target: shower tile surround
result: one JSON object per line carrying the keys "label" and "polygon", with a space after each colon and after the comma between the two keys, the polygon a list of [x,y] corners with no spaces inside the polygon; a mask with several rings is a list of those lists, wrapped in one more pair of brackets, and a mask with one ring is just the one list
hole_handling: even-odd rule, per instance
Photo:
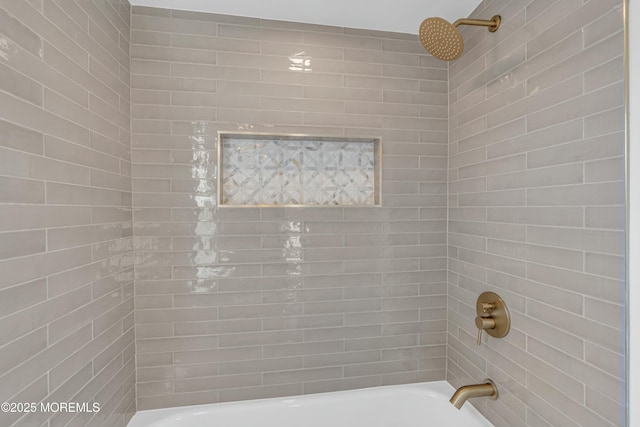
{"label": "shower tile surround", "polygon": [[[478,399],[474,404],[498,427],[540,426],[585,427],[623,426],[625,393],[624,348],[624,171],[623,36],[622,2],[608,0],[532,1],[511,0],[482,2],[471,17],[489,17],[500,13],[503,24],[494,35],[481,28],[464,27],[465,54],[449,67],[450,129],[449,139],[448,312],[447,380],[456,387],[490,377],[499,385],[499,400]],[[481,348],[476,346],[475,303],[478,294],[487,289],[499,293],[511,310],[512,330],[503,340],[487,337]]]}
{"label": "shower tile surround", "polygon": [[38,426],[85,425],[124,426],[135,410],[134,322],[130,148],[129,30],[130,8],[128,1],[0,1],[0,402],[98,402],[100,413],[0,413],[0,425]]}
{"label": "shower tile surround", "polygon": [[[428,56],[415,36],[159,9],[134,7],[132,18],[132,161],[136,280],[137,409],[141,409],[318,392],[446,378],[446,292],[447,64]],[[382,138],[382,207],[313,207],[273,208],[217,206],[217,132],[255,132],[273,134]]]}
{"label": "shower tile surround", "polygon": [[[493,35],[482,28],[464,27],[465,54],[451,65],[432,59],[410,35],[135,7],[119,1],[0,1],[0,31],[3,41],[0,69],[0,307],[0,389],[8,401],[100,401],[100,414],[55,414],[47,425],[123,425],[136,409],[277,396],[445,378],[457,386],[492,377],[500,387],[501,399],[472,402],[497,426],[622,426],[624,393],[623,348],[623,126],[621,1],[597,0],[483,1],[471,17],[503,16],[503,26]],[[215,204],[217,131],[382,137],[384,206],[360,208],[220,208]],[[510,334],[503,340],[487,337],[481,348],[475,347],[474,302],[479,292],[495,290],[508,302],[514,322]],[[15,424],[41,425],[51,414],[30,414]],[[7,426],[18,419],[2,413],[0,423]],[[134,366],[134,287],[136,354]]]}

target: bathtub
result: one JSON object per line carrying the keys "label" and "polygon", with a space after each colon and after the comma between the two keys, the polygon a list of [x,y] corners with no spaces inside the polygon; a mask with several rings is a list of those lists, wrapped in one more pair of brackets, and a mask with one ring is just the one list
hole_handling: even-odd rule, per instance
{"label": "bathtub", "polygon": [[409,427],[426,426],[469,427],[488,427],[493,426],[474,408],[467,402],[459,411],[448,401],[455,390],[445,381],[381,387],[289,397],[275,398],[238,402],[210,404],[136,412],[127,427],[209,427],[213,426],[254,427],[258,426],[283,427]]}

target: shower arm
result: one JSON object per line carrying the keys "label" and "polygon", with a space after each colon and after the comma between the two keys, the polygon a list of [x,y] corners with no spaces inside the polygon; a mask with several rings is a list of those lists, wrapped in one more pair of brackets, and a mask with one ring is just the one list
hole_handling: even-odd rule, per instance
{"label": "shower arm", "polygon": [[499,15],[495,15],[491,20],[469,19],[460,19],[454,22],[452,26],[457,27],[460,25],[483,26],[486,26],[490,32],[495,32],[499,27],[501,22],[501,18]]}

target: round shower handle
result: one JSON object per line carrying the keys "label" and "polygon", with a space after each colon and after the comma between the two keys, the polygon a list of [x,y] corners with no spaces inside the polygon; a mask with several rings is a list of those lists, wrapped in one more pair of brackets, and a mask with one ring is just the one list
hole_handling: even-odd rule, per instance
{"label": "round shower handle", "polygon": [[504,300],[498,295],[492,292],[484,292],[478,298],[476,304],[476,310],[477,316],[475,320],[476,327],[478,328],[478,335],[477,344],[481,346],[482,331],[485,331],[490,335],[496,338],[501,338],[507,335],[510,329],[510,315]]}
{"label": "round shower handle", "polygon": [[495,328],[496,324],[495,320],[491,317],[482,317],[478,316],[475,320],[476,327],[478,328],[477,345],[479,346],[481,345],[482,333],[485,330],[489,330]]}
{"label": "round shower handle", "polygon": [[489,317],[478,317],[480,316],[476,317],[475,322],[477,328],[483,330],[491,329],[495,328],[496,324],[496,322],[493,318]]}

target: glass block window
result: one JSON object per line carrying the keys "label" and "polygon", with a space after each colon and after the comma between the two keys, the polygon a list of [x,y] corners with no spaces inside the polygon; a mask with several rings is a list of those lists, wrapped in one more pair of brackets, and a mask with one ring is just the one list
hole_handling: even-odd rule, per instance
{"label": "glass block window", "polygon": [[374,206],[380,204],[380,140],[376,139],[342,137],[338,138],[252,134],[230,134],[220,133],[219,138],[219,205],[322,206],[341,205],[352,206]]}

